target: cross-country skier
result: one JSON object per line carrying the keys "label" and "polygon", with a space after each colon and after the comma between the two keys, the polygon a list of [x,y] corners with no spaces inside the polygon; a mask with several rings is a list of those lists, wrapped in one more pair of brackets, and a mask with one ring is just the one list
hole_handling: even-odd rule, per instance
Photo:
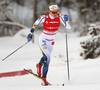
{"label": "cross-country skier", "polygon": [[[51,4],[49,5],[48,6],[48,14],[43,15],[38,18],[33,25],[33,26],[30,31],[30,32],[27,37],[27,38],[29,42],[32,38],[32,35],[37,26],[41,24],[42,22],[43,24],[43,31],[41,35],[39,37],[39,41],[38,39],[39,46],[43,56],[40,60],[38,64],[36,65],[37,67],[37,74],[42,77],[42,81],[43,81],[42,85],[48,85],[47,81],[46,80],[48,70],[50,61],[50,56],[53,50],[55,39],[55,35],[57,32],[61,22],[67,29],[71,29],[70,22],[68,20],[68,16],[66,15],[63,16],[62,14],[59,14],[59,9],[57,5],[55,4]],[[43,69],[42,71],[42,75],[41,73],[41,69]]]}

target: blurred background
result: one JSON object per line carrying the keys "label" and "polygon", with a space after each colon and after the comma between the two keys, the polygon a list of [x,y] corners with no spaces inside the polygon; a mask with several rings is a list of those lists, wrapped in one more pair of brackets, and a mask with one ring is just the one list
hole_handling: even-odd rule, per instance
{"label": "blurred background", "polygon": [[0,37],[3,36],[12,36],[21,29],[25,28],[23,27],[27,27],[31,28],[35,20],[40,16],[46,13],[47,12],[47,8],[48,4],[53,3],[57,3],[60,9],[59,13],[66,14],[69,16],[69,21],[70,21],[72,25],[73,31],[80,31],[81,34],[80,35],[84,33],[82,32],[86,32],[87,24],[91,23],[95,23],[100,22],[100,0],[0,0]]}

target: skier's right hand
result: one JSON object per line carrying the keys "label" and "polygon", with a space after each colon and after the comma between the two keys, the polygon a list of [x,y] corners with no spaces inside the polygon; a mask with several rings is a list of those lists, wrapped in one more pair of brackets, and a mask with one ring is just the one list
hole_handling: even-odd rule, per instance
{"label": "skier's right hand", "polygon": [[27,39],[29,42],[32,38],[32,35],[34,34],[28,34]]}

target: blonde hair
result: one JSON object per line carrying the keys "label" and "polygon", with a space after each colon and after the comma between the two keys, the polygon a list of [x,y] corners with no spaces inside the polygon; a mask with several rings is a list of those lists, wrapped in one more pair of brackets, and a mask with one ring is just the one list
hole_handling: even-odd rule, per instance
{"label": "blonde hair", "polygon": [[48,5],[48,9],[47,12],[49,13],[50,12],[49,7],[49,6],[54,5],[58,5],[54,3],[52,3]]}

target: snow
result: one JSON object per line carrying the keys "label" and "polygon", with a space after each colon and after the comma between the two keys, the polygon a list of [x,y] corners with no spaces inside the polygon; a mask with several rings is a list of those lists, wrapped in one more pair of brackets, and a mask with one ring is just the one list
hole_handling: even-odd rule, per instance
{"label": "snow", "polygon": [[[66,54],[66,42],[65,33],[58,32],[56,36],[56,40],[53,52],[51,56],[51,60],[48,75],[47,79],[51,84],[52,82],[53,86],[45,86],[47,87],[41,86],[41,80],[38,79],[29,74],[24,76],[8,77],[0,78],[0,90],[40,90],[38,89],[45,90],[68,90],[100,90],[100,58],[84,60],[79,55],[81,51],[80,42],[89,37],[85,36],[86,37],[77,37],[77,33],[68,33],[68,44],[69,56],[70,74],[70,81],[68,81],[67,76],[67,66],[66,59],[67,61]],[[41,33],[41,31],[35,31],[34,35],[35,39],[35,42],[33,43],[30,42],[22,48],[15,53],[9,57],[4,61],[2,61],[3,58],[22,45],[27,41],[26,37],[29,32],[29,29],[23,29],[14,36],[12,37],[0,37],[0,68],[0,73],[12,71],[23,70],[23,68],[30,69],[32,69],[32,71],[36,72],[36,65],[39,61],[42,56],[38,46],[38,38]],[[61,85],[64,83],[64,86]],[[59,86],[56,85],[59,84]]]}

